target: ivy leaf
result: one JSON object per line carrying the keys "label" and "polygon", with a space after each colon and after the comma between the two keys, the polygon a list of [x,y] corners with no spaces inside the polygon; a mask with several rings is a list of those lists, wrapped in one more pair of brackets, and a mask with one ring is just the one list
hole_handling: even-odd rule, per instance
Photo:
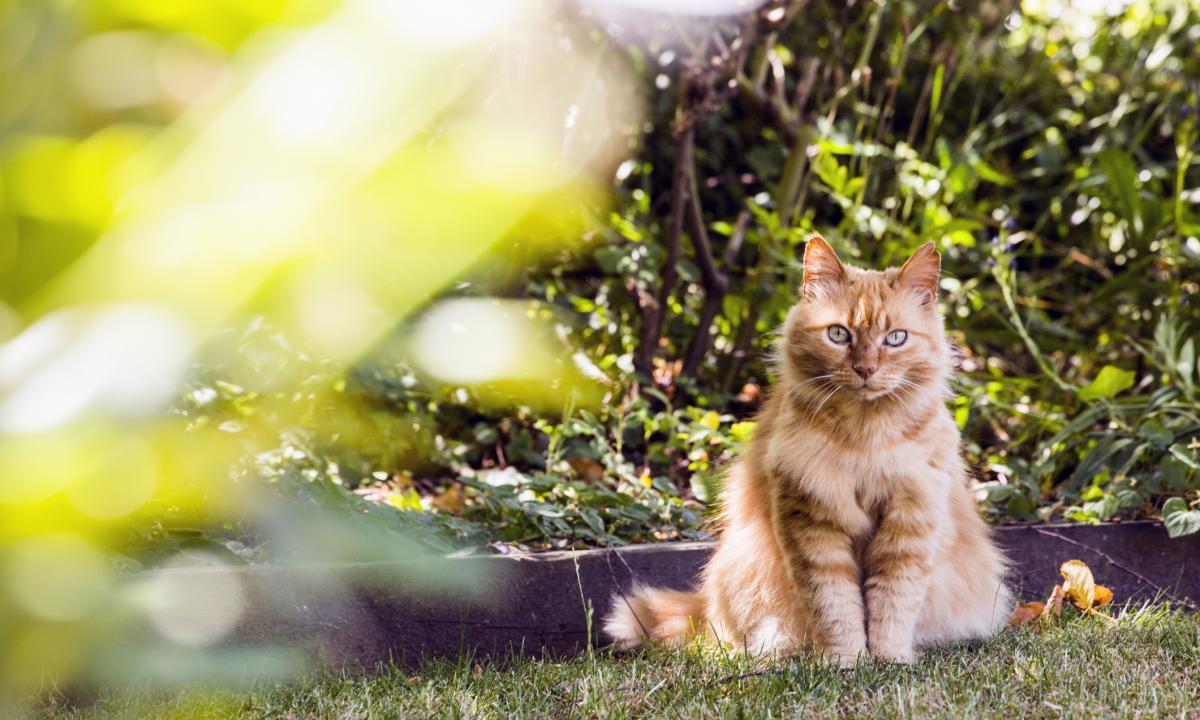
{"label": "ivy leaf", "polygon": [[1200,511],[1191,510],[1185,500],[1175,497],[1168,499],[1163,508],[1163,518],[1168,534],[1172,538],[1179,537],[1200,532]]}
{"label": "ivy leaf", "polygon": [[1081,400],[1088,401],[1112,397],[1134,385],[1135,373],[1110,365],[1106,365],[1100,371],[1094,380],[1079,390],[1078,395]]}

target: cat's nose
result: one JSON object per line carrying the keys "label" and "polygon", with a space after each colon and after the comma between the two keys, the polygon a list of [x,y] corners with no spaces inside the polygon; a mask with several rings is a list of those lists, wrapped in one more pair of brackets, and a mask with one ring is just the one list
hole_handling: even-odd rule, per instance
{"label": "cat's nose", "polygon": [[854,371],[865,381],[869,379],[877,370],[877,366],[872,364],[871,365],[865,364],[855,364],[853,367]]}

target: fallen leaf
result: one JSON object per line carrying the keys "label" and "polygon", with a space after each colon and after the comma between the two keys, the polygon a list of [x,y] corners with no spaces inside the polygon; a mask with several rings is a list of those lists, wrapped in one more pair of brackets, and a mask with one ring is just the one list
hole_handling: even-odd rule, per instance
{"label": "fallen leaf", "polygon": [[1078,608],[1090,608],[1095,602],[1095,582],[1090,568],[1080,560],[1071,560],[1061,564],[1060,573],[1064,579],[1062,586],[1065,594]]}
{"label": "fallen leaf", "polygon": [[740,402],[749,403],[754,403],[759,399],[760,393],[760,389],[758,385],[752,382],[747,382],[743,387],[737,398]]}
{"label": "fallen leaf", "polygon": [[1113,600],[1113,592],[1105,586],[1101,585],[1097,585],[1095,594],[1096,596],[1096,602],[1095,607],[1097,608],[1106,606]]}
{"label": "fallen leaf", "polygon": [[1046,604],[1041,602],[1034,601],[1024,603],[1016,608],[1011,615],[1008,621],[1008,627],[1017,627],[1025,625],[1038,620],[1042,615],[1046,608]]}
{"label": "fallen leaf", "polygon": [[466,505],[462,490],[456,485],[452,485],[444,490],[443,492],[431,500],[431,504],[440,511],[451,513],[460,513],[465,509]]}
{"label": "fallen leaf", "polygon": [[1098,588],[1090,568],[1080,560],[1071,560],[1064,563],[1060,569],[1060,573],[1064,579],[1063,588],[1064,592],[1078,608],[1086,610],[1106,604],[1112,600],[1112,593],[1106,588],[1102,591],[1106,599],[1098,604]]}
{"label": "fallen leaf", "polygon": [[1043,609],[1041,617],[1047,621],[1060,616],[1062,607],[1065,597],[1065,593],[1062,585],[1056,584]]}
{"label": "fallen leaf", "polygon": [[568,464],[579,478],[584,481],[590,483],[599,483],[605,476],[605,468],[599,463],[588,458],[580,457],[575,457],[568,460]]}

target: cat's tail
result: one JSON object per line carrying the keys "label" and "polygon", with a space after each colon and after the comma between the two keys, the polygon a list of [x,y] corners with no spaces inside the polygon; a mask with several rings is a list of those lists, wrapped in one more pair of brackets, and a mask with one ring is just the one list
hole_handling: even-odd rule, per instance
{"label": "cat's tail", "polygon": [[628,595],[616,595],[612,609],[604,621],[603,630],[618,649],[634,649],[648,642],[665,645],[682,645],[703,631],[705,623],[703,598],[699,592],[662,589],[635,586]]}

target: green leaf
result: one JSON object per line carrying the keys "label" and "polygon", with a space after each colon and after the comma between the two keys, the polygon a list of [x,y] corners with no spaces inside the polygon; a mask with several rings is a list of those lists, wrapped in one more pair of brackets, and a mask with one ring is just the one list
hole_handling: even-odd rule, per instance
{"label": "green leaf", "polygon": [[1177,443],[1170,447],[1168,451],[1173,456],[1185,465],[1196,470],[1200,470],[1200,463],[1191,451],[1181,444]]}
{"label": "green leaf", "polygon": [[423,509],[420,496],[414,489],[408,489],[403,492],[387,496],[387,504],[401,511],[422,511]]}
{"label": "green leaf", "polygon": [[1137,429],[1138,436],[1146,439],[1161,447],[1165,447],[1171,444],[1174,439],[1174,433],[1169,430],[1157,419],[1152,418],[1143,422]]}
{"label": "green leaf", "polygon": [[695,498],[703,503],[709,503],[716,499],[717,491],[711,478],[706,473],[697,473],[692,476],[690,483],[692,493]]}
{"label": "green leaf", "polygon": [[1078,395],[1081,400],[1088,401],[1112,397],[1134,385],[1135,373],[1110,365],[1105,365],[1093,381],[1078,391]]}
{"label": "green leaf", "polygon": [[980,180],[1003,186],[1010,186],[1014,183],[1010,178],[994,168],[981,159],[976,159],[973,164],[975,173]]}
{"label": "green leaf", "polygon": [[1084,512],[1102,521],[1110,518],[1118,512],[1120,508],[1119,500],[1116,496],[1110,493],[1104,493],[1098,501],[1086,502],[1083,507]]}
{"label": "green leaf", "polygon": [[1143,229],[1143,224],[1140,199],[1138,195],[1139,184],[1133,158],[1128,151],[1115,147],[1108,147],[1099,154],[1098,160],[1107,182],[1109,190],[1119,206],[1119,212],[1130,224],[1136,236],[1141,236]]}
{"label": "green leaf", "polygon": [[1175,368],[1185,383],[1190,386],[1196,363],[1194,340],[1190,337],[1184,344],[1180,351],[1179,357],[1176,363]]}
{"label": "green leaf", "polygon": [[730,436],[735,442],[744,444],[749,442],[753,434],[756,424],[754,421],[740,421],[733,424],[730,429]]}
{"label": "green leaf", "polygon": [[1173,538],[1200,532],[1200,511],[1191,510],[1183,499],[1176,497],[1168,500],[1163,506],[1163,520],[1169,535]]}
{"label": "green leaf", "polygon": [[936,69],[932,88],[931,105],[931,114],[936,114],[939,107],[942,95],[944,79],[945,65],[940,63]]}

